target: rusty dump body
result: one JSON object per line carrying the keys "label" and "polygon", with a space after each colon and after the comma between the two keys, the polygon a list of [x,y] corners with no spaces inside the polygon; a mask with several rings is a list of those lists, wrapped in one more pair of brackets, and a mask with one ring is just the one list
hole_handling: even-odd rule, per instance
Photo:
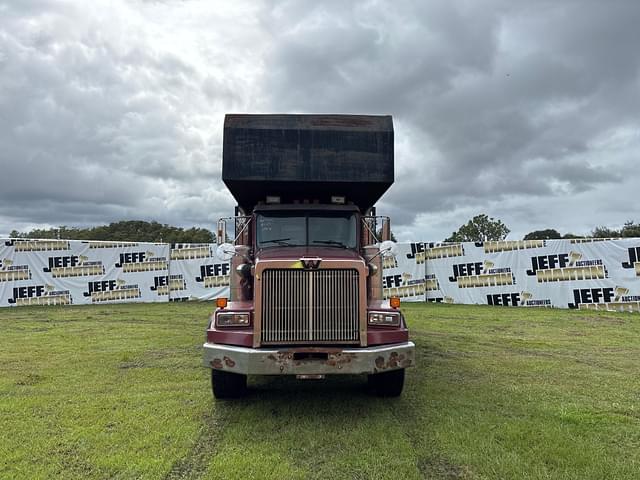
{"label": "rusty dump body", "polygon": [[247,375],[290,375],[309,376],[365,373],[373,375],[402,369],[414,365],[414,351],[402,313],[382,297],[382,265],[373,206],[393,182],[393,124],[390,116],[326,115],[227,115],[225,122],[222,178],[238,203],[235,220],[235,255],[232,259],[230,302],[211,316],[204,348],[204,364],[215,371]]}
{"label": "rusty dump body", "polygon": [[249,212],[269,195],[280,196],[283,204],[306,199],[329,205],[332,196],[344,196],[363,211],[369,209],[393,183],[394,177],[393,124],[390,116],[335,115],[227,115],[225,121],[223,147],[223,171],[222,178],[244,211]]}

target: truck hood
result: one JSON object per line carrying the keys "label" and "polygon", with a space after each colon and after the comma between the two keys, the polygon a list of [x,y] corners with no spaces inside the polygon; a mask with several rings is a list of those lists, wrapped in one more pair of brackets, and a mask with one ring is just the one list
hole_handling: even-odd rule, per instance
{"label": "truck hood", "polygon": [[297,260],[304,257],[318,257],[327,260],[362,260],[362,258],[356,251],[347,249],[331,247],[325,247],[309,246],[307,247],[272,247],[260,250],[256,255],[256,260],[262,261],[290,259]]}

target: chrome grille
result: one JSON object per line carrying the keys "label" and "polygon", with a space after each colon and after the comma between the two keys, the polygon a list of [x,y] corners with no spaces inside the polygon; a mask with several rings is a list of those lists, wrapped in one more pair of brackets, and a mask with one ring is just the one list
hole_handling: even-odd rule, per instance
{"label": "chrome grille", "polygon": [[291,269],[268,269],[263,272],[262,285],[262,328],[261,341],[268,344],[283,343],[355,343],[359,341],[359,307],[358,272],[354,269],[327,269],[313,270]]}

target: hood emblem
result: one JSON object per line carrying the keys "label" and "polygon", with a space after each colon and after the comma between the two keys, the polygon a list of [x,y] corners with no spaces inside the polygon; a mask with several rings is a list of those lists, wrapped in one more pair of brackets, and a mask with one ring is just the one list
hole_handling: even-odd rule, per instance
{"label": "hood emblem", "polygon": [[314,269],[312,270],[318,269],[322,260],[321,258],[301,258],[300,261],[302,264],[303,268],[308,270],[310,269]]}

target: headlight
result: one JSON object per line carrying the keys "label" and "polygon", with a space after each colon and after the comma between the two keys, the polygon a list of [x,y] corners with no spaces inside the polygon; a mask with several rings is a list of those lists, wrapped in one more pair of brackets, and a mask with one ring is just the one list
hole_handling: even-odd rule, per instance
{"label": "headlight", "polygon": [[368,316],[368,323],[371,325],[394,326],[400,326],[400,314],[392,312],[370,312]]}
{"label": "headlight", "polygon": [[239,313],[225,312],[223,313],[218,313],[216,317],[216,327],[222,327],[247,326],[250,324],[250,313]]}

